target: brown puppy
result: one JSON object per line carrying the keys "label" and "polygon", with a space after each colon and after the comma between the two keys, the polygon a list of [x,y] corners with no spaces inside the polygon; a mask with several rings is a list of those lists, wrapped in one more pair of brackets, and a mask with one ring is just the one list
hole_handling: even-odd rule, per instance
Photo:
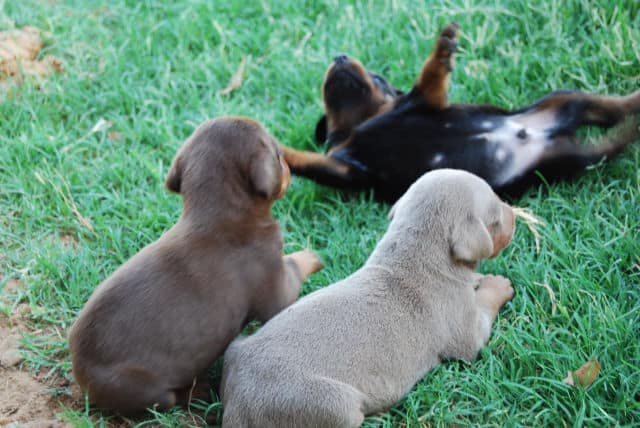
{"label": "brown puppy", "polygon": [[182,194],[184,202],[183,212],[178,222],[157,241],[144,248],[98,286],[70,330],[69,342],[74,374],[82,389],[95,405],[124,413],[133,413],[152,407],[167,409],[186,399],[196,378],[206,370],[250,319],[265,321],[296,300],[303,280],[323,266],[317,256],[308,249],[283,257],[283,243],[279,226],[270,213],[272,203],[284,194],[291,178],[276,142],[258,122],[243,118],[231,117],[207,121],[197,129],[178,152],[166,180],[168,189]]}

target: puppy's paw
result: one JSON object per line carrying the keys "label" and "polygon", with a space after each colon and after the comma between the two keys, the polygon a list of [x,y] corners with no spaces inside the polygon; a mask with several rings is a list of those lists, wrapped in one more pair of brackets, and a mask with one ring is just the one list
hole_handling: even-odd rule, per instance
{"label": "puppy's paw", "polygon": [[481,279],[478,292],[481,292],[487,296],[491,300],[493,304],[499,308],[512,299],[514,295],[514,290],[511,284],[511,281],[501,276],[495,275],[486,275]]}
{"label": "puppy's paw", "polygon": [[458,45],[457,39],[459,26],[455,23],[451,23],[443,29],[438,40],[436,48],[436,56],[441,64],[450,72],[453,70],[453,54],[457,51]]}
{"label": "puppy's paw", "polygon": [[307,249],[293,253],[290,256],[295,262],[300,270],[301,273],[305,278],[313,273],[317,272],[323,268],[324,266],[319,256],[314,252],[310,249]]}
{"label": "puppy's paw", "polygon": [[472,282],[472,288],[473,286],[474,290],[477,290],[480,285],[482,281],[485,277],[483,274],[476,272],[473,273]]}
{"label": "puppy's paw", "polygon": [[451,39],[456,39],[459,33],[459,26],[456,22],[452,22],[443,28],[443,29],[440,34],[441,37],[447,37]]}

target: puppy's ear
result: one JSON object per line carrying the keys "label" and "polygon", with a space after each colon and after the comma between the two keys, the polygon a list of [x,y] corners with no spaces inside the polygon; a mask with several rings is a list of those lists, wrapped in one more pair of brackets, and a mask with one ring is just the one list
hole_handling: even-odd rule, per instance
{"label": "puppy's ear", "polygon": [[451,249],[454,259],[460,262],[475,263],[482,259],[489,258],[493,253],[493,241],[485,225],[475,216],[470,216],[465,219],[454,226],[451,238]]}
{"label": "puppy's ear", "polygon": [[251,159],[250,170],[250,180],[253,191],[258,195],[266,199],[273,199],[278,193],[281,187],[282,173],[279,163],[266,148]]}
{"label": "puppy's ear", "polygon": [[173,161],[172,165],[170,168],[165,181],[166,188],[171,191],[176,193],[180,193],[181,187],[181,181],[183,169],[183,161],[181,156],[177,155]]}
{"label": "puppy's ear", "polygon": [[327,137],[327,119],[326,115],[323,115],[319,120],[317,123],[315,130],[315,138],[316,142],[323,143],[326,141]]}

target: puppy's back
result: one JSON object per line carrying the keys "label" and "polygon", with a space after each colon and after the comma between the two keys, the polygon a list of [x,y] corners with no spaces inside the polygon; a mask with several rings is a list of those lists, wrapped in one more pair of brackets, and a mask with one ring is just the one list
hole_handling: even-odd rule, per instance
{"label": "puppy's back", "polygon": [[[415,307],[422,305],[430,306],[428,302],[416,301],[417,297],[392,276],[376,268],[366,267],[346,279],[308,295],[272,319],[254,335],[234,341],[226,351],[222,390],[224,404],[243,408],[247,418],[272,417],[267,412],[291,414],[292,408],[285,407],[297,402],[296,396],[305,396],[306,384],[317,384],[308,392],[314,396],[321,390],[330,389],[344,400],[358,400],[366,414],[393,404],[404,395],[426,368],[430,368],[438,363],[438,345],[442,339],[429,332],[429,323],[422,323],[422,331],[416,332]],[[431,307],[431,317],[443,316],[435,305]],[[410,331],[422,338],[398,335],[402,331]],[[283,408],[270,404],[276,395]],[[329,394],[316,399],[322,401],[337,396]],[[377,391],[376,395],[368,395],[366,391]]]}

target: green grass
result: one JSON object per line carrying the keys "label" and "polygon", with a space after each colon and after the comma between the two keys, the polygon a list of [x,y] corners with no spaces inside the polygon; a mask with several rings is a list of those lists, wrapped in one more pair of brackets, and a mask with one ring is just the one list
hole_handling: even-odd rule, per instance
{"label": "green grass", "polygon": [[[64,333],[96,285],[116,267],[171,226],[181,212],[180,198],[165,191],[162,180],[180,143],[206,118],[228,114],[254,116],[283,143],[298,148],[316,148],[311,138],[315,122],[322,111],[319,88],[327,64],[337,52],[350,53],[403,89],[410,87],[441,26],[455,19],[464,31],[450,93],[452,100],[494,103],[508,108],[526,105],[549,91],[562,88],[624,94],[640,88],[640,3],[633,0],[578,0],[535,2],[486,0],[407,2],[384,0],[348,4],[336,1],[122,1],[0,1],[0,27],[34,25],[49,32],[45,52],[63,58],[65,73],[14,91],[0,105],[0,275],[20,278],[27,287],[1,309],[7,313],[22,300],[36,309],[31,316],[32,327],[43,330],[24,339],[29,369],[45,369],[52,377],[72,377]],[[617,160],[595,167],[575,182],[539,188],[516,201],[544,220],[541,252],[536,254],[531,234],[520,226],[512,245],[497,259],[484,263],[480,270],[510,277],[517,293],[497,319],[492,339],[474,364],[447,363],[434,370],[388,413],[368,417],[366,426],[639,426],[640,417],[640,152],[638,143]],[[387,206],[375,203],[369,195],[350,196],[295,178],[286,197],[274,206],[274,215],[282,224],[287,253],[309,245],[322,255],[327,267],[304,284],[305,294],[342,278],[359,268],[385,230]],[[603,366],[597,381],[587,390],[568,387],[561,382],[568,372],[595,357]],[[106,425],[113,419],[91,409],[67,409],[64,417],[77,426]],[[182,409],[135,422],[146,426],[196,424],[198,419]],[[247,63],[242,87],[226,97],[218,95],[245,56]],[[555,290],[557,310],[552,314],[549,294],[538,284],[547,282]],[[101,118],[113,123],[109,130],[89,133]],[[94,233],[81,224],[69,201],[93,225]],[[120,141],[107,138],[111,130],[121,133]],[[220,403],[214,403],[209,410],[220,413]]]}

